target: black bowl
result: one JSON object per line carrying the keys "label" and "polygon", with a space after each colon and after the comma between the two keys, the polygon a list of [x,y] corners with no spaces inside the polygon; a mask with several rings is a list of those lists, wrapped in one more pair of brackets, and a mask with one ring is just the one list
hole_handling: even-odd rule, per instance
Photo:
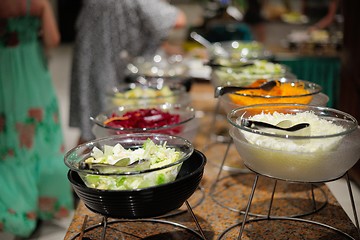
{"label": "black bowl", "polygon": [[69,170],[68,174],[68,178],[72,185],[76,193],[79,197],[90,210],[101,215],[113,218],[125,218],[129,219],[146,218],[160,216],[181,207],[186,200],[194,193],[199,185],[203,175],[205,165],[207,160],[204,154],[195,149],[193,153],[189,158],[183,162],[182,166],[175,181],[158,186],[143,189],[110,191],[112,190],[100,190],[86,187],[86,186],[76,171]]}

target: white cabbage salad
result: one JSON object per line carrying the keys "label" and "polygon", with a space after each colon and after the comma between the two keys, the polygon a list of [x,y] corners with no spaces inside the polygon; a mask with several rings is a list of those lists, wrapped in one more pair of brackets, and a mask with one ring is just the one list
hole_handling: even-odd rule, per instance
{"label": "white cabbage salad", "polygon": [[235,82],[241,82],[245,85],[252,83],[254,79],[277,77],[284,76],[285,70],[281,64],[273,63],[266,60],[255,60],[253,65],[236,69],[227,68],[221,69],[216,70],[216,73],[219,77],[222,82],[227,81],[234,83]]}
{"label": "white cabbage salad", "polygon": [[[95,146],[92,150],[91,156],[85,160],[85,163],[90,164],[109,164],[114,165],[118,160],[129,158],[129,165],[139,160],[144,159],[149,162],[147,169],[152,169],[164,166],[178,161],[183,157],[183,153],[172,148],[166,146],[166,142],[162,145],[158,145],[149,139],[147,139],[141,148],[133,149],[126,149],[119,143],[114,146],[105,145],[103,151]],[[174,166],[148,173],[124,176],[110,176],[91,174],[82,174],[82,178],[88,187],[105,190],[129,190],[149,187],[170,182],[175,180],[182,164],[178,164]]]}
{"label": "white cabbage salad", "polygon": [[161,103],[164,101],[163,98],[166,98],[166,102],[173,103],[176,101],[176,98],[173,91],[171,90],[169,86],[165,86],[160,89],[147,88],[137,87],[134,88],[125,92],[119,92],[115,93],[113,100],[113,102],[116,106],[129,105],[136,105],[142,103],[140,102],[146,100],[150,103],[157,104],[157,103]]}
{"label": "white cabbage salad", "polygon": [[[265,136],[244,131],[241,131],[248,142],[266,148],[276,150],[294,152],[312,153],[313,152],[323,152],[331,149],[337,146],[342,137],[330,137],[325,139],[317,138],[318,139],[312,138],[299,140],[282,138]],[[310,111],[293,114],[287,114],[276,112],[272,114],[268,113],[263,113],[252,116],[249,120],[261,121],[275,125],[284,120],[290,120],[293,125],[300,123],[309,123],[310,127],[306,131],[307,136],[316,136],[337,134],[344,131],[344,127],[336,125],[332,122],[318,117],[317,115]],[[265,129],[268,133],[275,133],[276,130],[273,132],[269,129]],[[241,126],[241,117],[236,121]],[[291,133],[295,135],[297,134]]]}

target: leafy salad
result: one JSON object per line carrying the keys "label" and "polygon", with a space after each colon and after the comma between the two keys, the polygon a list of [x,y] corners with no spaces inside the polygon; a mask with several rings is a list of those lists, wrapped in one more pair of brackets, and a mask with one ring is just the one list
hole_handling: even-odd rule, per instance
{"label": "leafy salad", "polygon": [[266,79],[274,77],[281,77],[285,75],[286,69],[280,64],[270,62],[266,60],[255,60],[253,65],[248,66],[239,68],[220,68],[215,71],[215,73],[219,79],[222,84],[227,82],[232,83],[243,83],[244,85],[249,84],[254,80],[259,79]]}
{"label": "leafy salad", "polygon": [[174,93],[169,86],[165,86],[160,89],[148,88],[143,88],[138,86],[134,88],[123,92],[115,92],[113,99],[113,105],[118,106],[138,105],[144,103],[158,104],[165,102],[173,103],[176,101],[176,97]]}
{"label": "leafy salad", "polygon": [[[167,147],[166,143],[158,145],[148,138],[140,148],[134,149],[126,149],[119,143],[114,146],[105,145],[102,150],[96,147],[93,148],[89,158],[85,159],[78,167],[89,170],[93,170],[97,174],[85,173],[80,173],[80,175],[88,187],[105,190],[130,190],[144,188],[164,184],[175,180],[180,169],[181,163],[175,165],[164,169],[151,171],[142,174],[138,172],[150,169],[156,169],[179,161],[185,154],[173,148]],[[120,173],[137,173],[128,175],[115,175]],[[100,175],[105,173],[113,175]]]}

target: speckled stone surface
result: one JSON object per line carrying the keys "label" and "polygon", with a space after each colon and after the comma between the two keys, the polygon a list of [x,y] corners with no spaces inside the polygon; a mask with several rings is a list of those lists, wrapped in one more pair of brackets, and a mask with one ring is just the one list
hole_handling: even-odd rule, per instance
{"label": "speckled stone surface", "polygon": [[[248,218],[242,235],[242,239],[332,239],[349,239],[349,235],[358,240],[356,228],[329,190],[324,184],[311,185],[279,181],[263,176],[259,176],[249,212]],[[198,116],[201,122],[198,134],[194,142],[195,148],[203,152],[206,156],[208,161],[201,184],[202,190],[198,190],[188,201],[207,239],[238,239],[240,227],[256,176],[242,165],[234,147],[230,145],[229,153],[225,161],[226,170],[219,171],[227,145],[211,142],[209,135],[213,131],[212,120],[213,112],[217,101],[213,96],[213,87],[208,83],[193,84],[191,92],[193,105],[199,112]],[[184,204],[179,210],[169,213],[170,216],[159,216],[153,221],[149,219],[136,220],[114,219],[107,219],[106,239],[152,239],[156,240],[185,239],[201,239],[199,234],[191,232],[198,229],[190,213]],[[102,216],[89,211],[84,204],[80,201],[66,235],[65,240],[79,239],[85,216],[88,216],[83,239],[101,239],[103,235]],[[314,223],[328,224],[345,234]],[[276,183],[274,198],[269,212],[270,202],[275,183]],[[287,220],[283,217],[294,217]],[[309,220],[313,222],[304,222]]]}

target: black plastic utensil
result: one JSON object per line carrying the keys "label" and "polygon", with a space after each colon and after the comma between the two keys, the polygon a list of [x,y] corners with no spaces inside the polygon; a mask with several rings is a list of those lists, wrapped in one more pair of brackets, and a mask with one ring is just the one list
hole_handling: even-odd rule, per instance
{"label": "black plastic utensil", "polygon": [[270,124],[265,122],[249,120],[247,119],[242,119],[241,121],[241,125],[244,126],[255,129],[266,128],[268,128],[280,130],[284,131],[293,132],[309,127],[311,125],[308,123],[302,123],[296,124],[292,126],[288,127],[282,127],[275,125]]}
{"label": "black plastic utensil", "polygon": [[203,64],[214,68],[220,67],[231,68],[233,68],[238,69],[254,65],[254,63],[235,63],[225,64],[217,63],[214,61],[210,61],[206,63]]}
{"label": "black plastic utensil", "polygon": [[234,86],[220,86],[216,87],[215,92],[215,96],[216,98],[224,94],[229,93],[233,93],[237,91],[253,89],[261,89],[266,91],[270,91],[272,88],[276,86],[277,82],[278,81],[269,81],[257,87],[252,87]]}
{"label": "black plastic utensil", "polygon": [[121,159],[116,163],[114,165],[105,163],[94,163],[80,162],[79,169],[89,170],[100,173],[114,173],[127,172],[138,171],[142,170],[147,169],[150,167],[150,160],[148,159],[140,159],[130,164],[129,165],[130,159],[128,158],[123,158],[125,159]]}

